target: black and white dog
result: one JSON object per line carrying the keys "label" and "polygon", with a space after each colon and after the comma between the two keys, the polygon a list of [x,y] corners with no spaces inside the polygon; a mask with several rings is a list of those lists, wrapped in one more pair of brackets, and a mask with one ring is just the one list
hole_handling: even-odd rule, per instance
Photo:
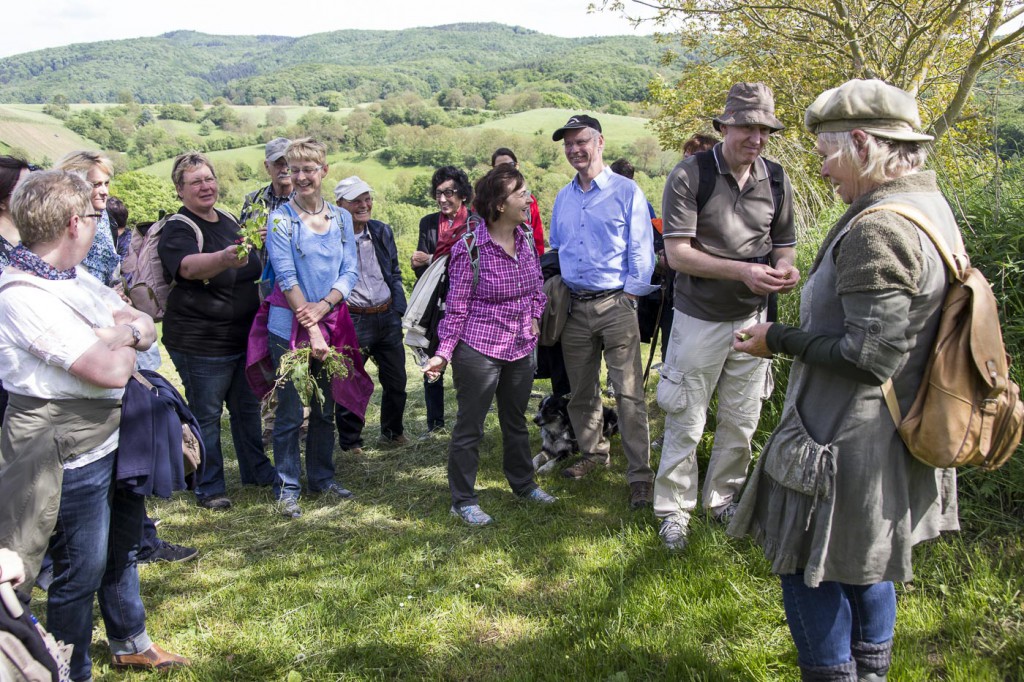
{"label": "black and white dog", "polygon": [[[576,438],[568,414],[567,401],[564,397],[551,395],[542,399],[533,421],[539,426],[542,438],[542,450],[533,459],[535,471],[540,474],[548,473],[579,450]],[[604,406],[603,411],[603,434],[607,439],[618,433],[618,415],[614,409]]]}

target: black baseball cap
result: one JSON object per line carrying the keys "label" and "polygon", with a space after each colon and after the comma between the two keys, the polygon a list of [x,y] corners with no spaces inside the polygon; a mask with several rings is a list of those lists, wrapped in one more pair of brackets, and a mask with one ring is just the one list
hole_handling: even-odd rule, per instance
{"label": "black baseball cap", "polygon": [[598,120],[590,116],[583,114],[577,114],[568,119],[565,125],[554,132],[552,136],[553,141],[558,141],[563,139],[566,131],[585,128],[591,128],[601,133],[602,129]]}

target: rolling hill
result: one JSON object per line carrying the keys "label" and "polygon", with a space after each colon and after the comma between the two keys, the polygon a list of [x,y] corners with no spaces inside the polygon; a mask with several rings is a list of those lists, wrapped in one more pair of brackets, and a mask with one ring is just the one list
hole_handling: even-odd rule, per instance
{"label": "rolling hill", "polygon": [[126,90],[142,103],[188,102],[197,96],[207,101],[225,95],[235,104],[308,103],[323,92],[336,91],[353,103],[377,100],[395,92],[414,91],[426,98],[453,87],[489,101],[497,95],[527,88],[562,94],[584,105],[601,106],[616,100],[639,101],[646,95],[647,83],[656,72],[667,70],[659,65],[665,49],[647,36],[622,36],[569,39],[551,36],[517,27],[491,23],[452,25],[396,31],[343,30],[295,38],[276,36],[219,36],[181,30],[153,37],[79,44],[31,52],[0,59],[0,102],[42,103],[61,93],[71,102],[114,102]]}

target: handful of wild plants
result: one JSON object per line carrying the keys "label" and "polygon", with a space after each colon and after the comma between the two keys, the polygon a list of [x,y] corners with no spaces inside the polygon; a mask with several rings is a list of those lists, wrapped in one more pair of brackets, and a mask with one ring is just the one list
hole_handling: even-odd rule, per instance
{"label": "handful of wild plants", "polygon": [[316,378],[326,375],[330,381],[336,378],[345,379],[351,371],[351,360],[334,348],[329,348],[327,357],[313,369],[312,350],[307,344],[286,352],[281,358],[274,387],[275,391],[289,382],[293,383],[303,405],[308,407],[314,398],[322,405],[325,398]]}
{"label": "handful of wild plants", "polygon": [[265,244],[263,234],[267,225],[268,215],[267,207],[261,203],[256,202],[250,206],[250,212],[247,218],[240,226],[239,232],[237,256],[240,261],[244,261],[252,250],[261,250]]}

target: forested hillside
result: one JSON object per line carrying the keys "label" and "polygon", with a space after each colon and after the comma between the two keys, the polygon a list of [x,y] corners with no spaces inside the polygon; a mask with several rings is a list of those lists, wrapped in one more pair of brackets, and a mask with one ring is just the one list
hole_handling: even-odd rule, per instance
{"label": "forested hillside", "polygon": [[646,97],[648,80],[659,70],[664,49],[650,37],[630,36],[573,39],[550,36],[522,28],[492,24],[461,24],[396,31],[344,30],[293,38],[274,36],[216,36],[181,30],[154,37],[71,45],[0,59],[0,102],[46,103],[59,94],[71,102],[114,102],[127,91],[140,103],[188,102],[197,97],[207,101],[222,95],[236,104],[314,104],[327,99],[341,106],[381,99],[390,94],[411,91],[426,97],[449,91],[452,105],[522,109],[538,106],[605,106],[617,101],[637,103]]}

